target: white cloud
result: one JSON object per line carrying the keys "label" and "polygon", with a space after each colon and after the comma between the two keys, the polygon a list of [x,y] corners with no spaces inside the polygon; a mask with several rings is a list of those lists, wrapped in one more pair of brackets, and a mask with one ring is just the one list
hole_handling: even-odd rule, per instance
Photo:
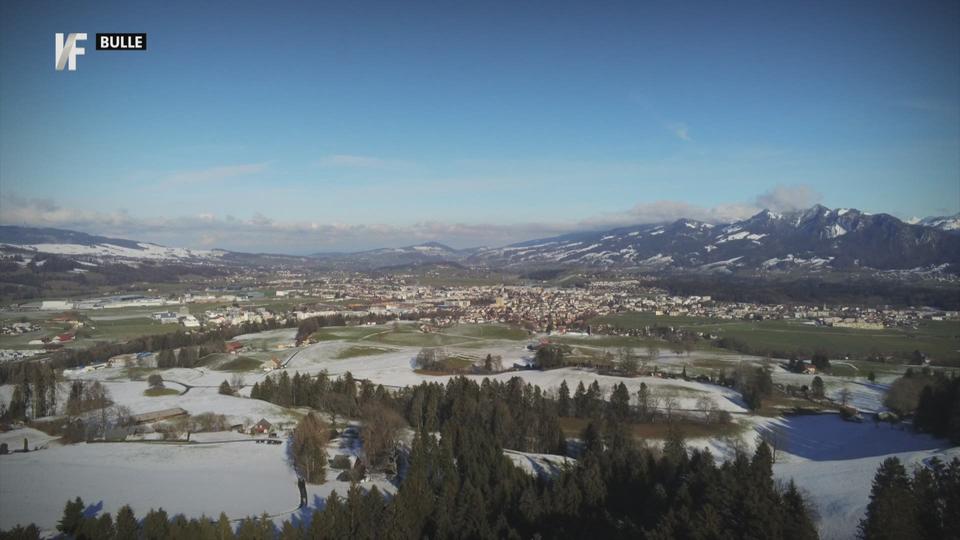
{"label": "white cloud", "polygon": [[321,223],[313,220],[280,221],[258,213],[247,219],[227,215],[221,218],[211,213],[180,217],[172,216],[151,218],[135,217],[122,210],[113,212],[62,208],[50,199],[30,199],[7,194],[0,196],[0,220],[3,224],[75,229],[91,233],[152,242],[179,247],[217,247],[241,251],[262,251],[284,253],[310,253],[320,251],[349,250],[404,245],[433,240],[447,243],[456,247],[495,246],[587,229],[599,229],[645,223],[669,222],[683,217],[714,223],[730,222],[752,216],[764,208],[781,211],[807,207],[821,198],[810,186],[796,186],[777,186],[750,201],[705,207],[679,201],[665,200],[639,203],[627,210],[600,215],[580,220],[502,224],[425,221],[402,225],[376,224]]}
{"label": "white cloud", "polygon": [[822,195],[814,190],[809,185],[802,185],[782,186],[778,185],[756,198],[756,205],[762,209],[768,209],[780,212],[808,208],[822,200]]}

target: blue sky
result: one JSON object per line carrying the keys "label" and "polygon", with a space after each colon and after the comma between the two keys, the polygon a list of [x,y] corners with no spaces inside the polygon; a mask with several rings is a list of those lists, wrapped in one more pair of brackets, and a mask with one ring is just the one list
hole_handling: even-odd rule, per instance
{"label": "blue sky", "polygon": [[[688,217],[720,221],[743,217],[765,206],[786,209],[817,203],[908,217],[956,213],[960,208],[960,6],[957,2],[745,2],[717,3],[405,2],[317,4],[279,2],[59,2],[14,0],[0,8],[0,223],[57,226],[179,245],[299,253],[367,248],[437,240],[460,246],[499,244],[577,229]],[[75,72],[54,71],[54,32],[87,32],[89,37]],[[94,51],[93,33],[147,32],[148,52]]]}

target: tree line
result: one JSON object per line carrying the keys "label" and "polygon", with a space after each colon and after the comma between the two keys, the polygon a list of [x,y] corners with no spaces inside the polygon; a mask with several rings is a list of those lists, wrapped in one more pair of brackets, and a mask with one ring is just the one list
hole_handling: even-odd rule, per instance
{"label": "tree line", "polygon": [[860,537],[866,540],[881,539],[938,540],[960,538],[960,458],[954,458],[947,465],[934,456],[926,466],[917,466],[910,474],[896,456],[886,459],[879,467],[873,481],[870,498],[865,517],[859,522],[858,531]]}
{"label": "tree line", "polygon": [[61,349],[51,354],[50,358],[39,360],[30,360],[0,364],[0,384],[18,383],[20,375],[28,365],[40,363],[48,364],[54,370],[81,367],[106,362],[109,358],[119,355],[180,349],[185,347],[208,346],[212,343],[221,343],[243,334],[261,332],[274,329],[294,326],[296,322],[291,320],[282,325],[274,319],[260,323],[250,322],[237,326],[224,327],[200,332],[186,332],[182,330],[156,335],[144,336],[121,343],[100,343],[81,349]]}
{"label": "tree line", "polygon": [[[189,537],[226,538],[401,538],[624,538],[739,538],[800,539],[817,538],[807,503],[793,484],[779,486],[772,477],[773,455],[763,442],[751,457],[741,453],[729,462],[718,464],[708,450],[688,449],[680,432],[674,431],[662,452],[637,443],[614,417],[589,422],[583,433],[580,458],[552,477],[527,474],[504,455],[502,439],[512,447],[534,449],[559,446],[562,436],[558,430],[552,444],[546,430],[500,429],[507,418],[543,427],[556,418],[556,410],[541,390],[516,379],[505,383],[454,378],[446,384],[423,383],[391,403],[402,408],[415,431],[409,462],[395,496],[387,498],[374,488],[366,492],[354,484],[345,496],[331,495],[322,509],[297,525],[286,522],[276,529],[269,519],[246,519],[234,531],[223,516],[218,522],[170,517],[160,511],[151,511],[130,537],[155,538]],[[121,519],[84,517],[71,506],[69,519],[62,521],[63,531],[84,531],[88,520],[94,521],[89,538],[116,538]],[[122,509],[125,530],[130,531],[130,512]]]}

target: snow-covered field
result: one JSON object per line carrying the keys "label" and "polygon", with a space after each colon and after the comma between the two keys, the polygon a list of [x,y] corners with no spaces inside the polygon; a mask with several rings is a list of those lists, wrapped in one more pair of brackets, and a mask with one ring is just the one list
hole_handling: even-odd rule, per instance
{"label": "snow-covered field", "polygon": [[[6,529],[18,524],[35,523],[47,532],[53,530],[67,500],[80,496],[88,506],[88,512],[108,511],[114,513],[125,504],[130,504],[140,518],[152,508],[162,507],[170,515],[181,513],[189,517],[209,516],[216,517],[223,511],[232,519],[269,513],[279,522],[285,519],[307,519],[313,508],[320,507],[333,490],[345,496],[350,483],[336,480],[336,471],[328,469],[326,484],[308,486],[309,508],[295,512],[299,501],[294,470],[288,459],[287,445],[256,444],[250,437],[231,433],[201,434],[198,440],[229,442],[194,444],[131,443],[92,443],[51,447],[40,451],[0,456],[0,529]],[[364,487],[375,485],[383,491],[394,492],[394,486],[381,477],[364,483]],[[328,456],[355,451],[339,448],[339,440],[333,440],[328,448]],[[16,430],[4,435],[22,441],[23,434]]]}
{"label": "snow-covered field", "polygon": [[[297,502],[295,475],[286,455],[286,445],[271,446],[250,443],[248,436],[233,433],[194,434],[193,441],[207,444],[175,445],[140,443],[102,443],[61,446],[55,442],[40,451],[0,457],[0,528],[33,521],[49,530],[54,526],[67,499],[79,495],[89,504],[111,512],[129,502],[140,516],[152,507],[162,506],[170,513],[182,512],[190,516],[228,514],[231,518],[266,513],[275,514],[292,510]],[[836,414],[779,418],[737,415],[747,428],[740,442],[722,439],[690,439],[688,447],[708,447],[721,460],[732,456],[732,443],[750,450],[757,432],[774,432],[778,448],[775,475],[782,480],[793,478],[810,496],[821,517],[819,528],[824,538],[851,538],[864,511],[875,469],[886,456],[898,455],[908,464],[920,463],[933,456],[960,456],[960,448],[948,448],[944,442],[884,424],[843,422]],[[161,370],[169,388],[185,389],[173,380],[192,387],[183,395],[145,397],[146,381],[130,381],[124,368],[104,368],[83,376],[103,381],[115,402],[140,413],[180,406],[193,415],[208,412],[226,415],[230,422],[250,424],[264,417],[273,423],[294,421],[295,412],[263,401],[220,395],[216,386],[236,374],[206,368]],[[303,348],[272,353],[287,362],[286,372],[314,373],[325,371],[334,377],[350,371],[354,377],[393,387],[445,381],[452,377],[417,374],[412,363],[420,347],[391,344],[386,353],[338,359],[342,352],[357,345],[379,346],[378,341],[326,341]],[[502,373],[491,378],[506,381],[515,376],[553,392],[565,380],[572,393],[581,381],[586,387],[596,380],[605,394],[622,381],[634,397],[642,382],[657,396],[674,396],[678,409],[695,409],[699,397],[709,397],[724,411],[746,413],[739,393],[728,388],[690,381],[649,377],[625,378],[601,375],[589,370],[566,368],[547,371],[527,370]],[[837,400],[843,388],[850,391],[852,405],[863,411],[882,411],[887,384],[823,375],[828,396]],[[522,342],[486,339],[482,346],[447,347],[451,354],[500,355],[505,366],[523,362],[531,356]],[[694,352],[687,356],[661,352],[658,363],[675,367],[703,361],[763,365],[765,358]],[[567,459],[561,457],[507,451],[510,460],[531,473],[556,472]],[[296,331],[287,329],[242,336],[235,339],[272,349],[292,342]],[[20,448],[25,435],[31,447],[45,445],[51,438],[39,431],[22,429],[0,435],[0,442],[7,442],[11,450]],[[334,480],[337,471],[328,471],[328,483],[310,487],[311,506],[319,506],[334,488],[343,495],[350,485]],[[774,370],[775,383],[809,386],[813,377]],[[333,440],[328,450],[330,457],[338,453],[358,454],[354,440]],[[246,386],[241,393],[249,396],[250,386],[268,375],[259,370],[241,373]],[[12,386],[0,386],[0,399],[9,402]],[[371,483],[389,492],[394,487],[380,477]],[[309,519],[308,510],[278,518]]]}
{"label": "snow-covered field", "polygon": [[[652,390],[662,394],[672,394],[677,398],[679,408],[695,408],[697,400],[702,396],[712,397],[721,409],[736,412],[745,412],[739,393],[728,388],[689,381],[651,377],[624,378],[597,374],[591,371],[572,368],[563,368],[548,371],[526,370],[507,372],[491,376],[481,375],[470,375],[466,377],[479,380],[486,377],[506,381],[513,377],[518,377],[545,390],[555,391],[565,380],[572,393],[581,381],[586,387],[596,381],[607,395],[615,384],[624,383],[633,396],[643,382]],[[309,346],[292,358],[287,367],[288,371],[315,373],[325,370],[334,376],[350,371],[355,378],[371,380],[375,384],[398,387],[420,384],[422,382],[444,382],[453,376],[438,376],[415,373],[413,361],[418,348],[405,348],[399,351],[372,356],[341,359],[333,359],[337,351],[345,346],[341,343],[325,343]],[[504,366],[520,361],[522,353],[520,346],[514,349],[515,358],[504,355]]]}
{"label": "snow-covered field", "polygon": [[777,453],[777,462],[774,467],[775,476],[785,481],[792,478],[798,486],[807,493],[820,515],[818,526],[822,539],[846,539],[855,537],[857,524],[864,514],[869,498],[872,481],[877,468],[884,459],[893,455],[898,456],[908,468],[937,455],[944,461],[960,456],[960,448],[950,448],[947,442],[882,423],[878,425],[872,422],[856,423],[843,421],[835,414],[796,416],[777,421],[775,426],[769,426],[785,435],[779,437],[785,451]]}

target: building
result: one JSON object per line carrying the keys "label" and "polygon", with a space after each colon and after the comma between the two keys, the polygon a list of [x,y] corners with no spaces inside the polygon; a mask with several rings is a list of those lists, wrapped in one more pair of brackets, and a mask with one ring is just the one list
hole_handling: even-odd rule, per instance
{"label": "building", "polygon": [[52,311],[73,309],[74,304],[71,302],[63,300],[45,300],[41,302],[40,309],[43,310],[52,310]]}
{"label": "building", "polygon": [[200,324],[199,320],[193,315],[187,315],[179,318],[180,323],[187,328],[199,328]]}
{"label": "building", "polygon": [[175,324],[179,322],[177,313],[173,312],[159,312],[152,315],[153,319],[158,321],[163,324]]}
{"label": "building", "polygon": [[270,422],[262,418],[256,423],[252,426],[250,430],[251,434],[262,434],[269,433],[272,426]]}

